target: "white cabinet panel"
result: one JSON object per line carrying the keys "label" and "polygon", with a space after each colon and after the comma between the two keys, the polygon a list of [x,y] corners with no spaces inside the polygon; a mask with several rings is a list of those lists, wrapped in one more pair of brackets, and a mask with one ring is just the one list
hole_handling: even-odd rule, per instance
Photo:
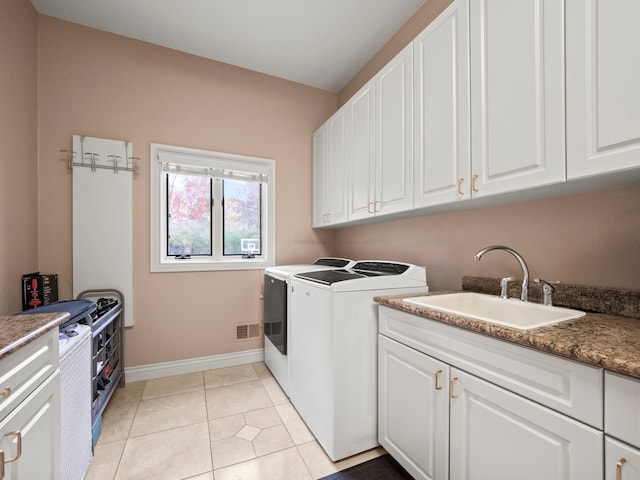
{"label": "white cabinet panel", "polygon": [[472,171],[473,197],[479,197],[565,181],[564,46],[564,4],[557,0],[475,0],[470,3],[471,114]]}
{"label": "white cabinet panel", "polygon": [[414,40],[414,160],[414,206],[419,207],[435,205],[470,198],[470,180],[469,75],[468,0],[456,0]]}
{"label": "white cabinet panel", "polygon": [[341,109],[335,114],[319,129],[313,134],[313,212],[312,223],[314,227],[340,223],[347,220],[347,205],[346,180],[347,170],[346,166],[348,143],[346,109]]}
{"label": "white cabinet panel", "polygon": [[346,155],[348,138],[347,137],[347,123],[345,110],[341,110],[329,120],[329,153],[326,165],[325,179],[325,203],[326,211],[329,223],[337,223],[347,220],[347,203],[346,184],[347,172],[346,163],[347,159]]}
{"label": "white cabinet panel", "polygon": [[605,372],[605,432],[636,447],[640,448],[640,381],[607,372]]}
{"label": "white cabinet panel", "polygon": [[640,477],[640,450],[610,438],[606,436],[605,441],[605,480],[638,480]]}
{"label": "white cabinet panel", "polygon": [[450,480],[541,480],[598,480],[602,479],[603,437],[602,433],[544,407],[459,370],[451,368],[451,430],[450,434],[451,450]]}
{"label": "white cabinet panel", "polygon": [[43,335],[2,359],[0,373],[0,389],[9,389],[9,395],[0,395],[0,419],[4,418],[34,391],[38,386],[59,368],[59,342],[56,330]]}
{"label": "white cabinet panel", "polygon": [[20,432],[21,454],[15,462],[5,463],[4,469],[5,479],[16,480],[57,480],[60,476],[60,395],[59,374],[57,370],[24,401],[5,418],[0,423],[0,450],[4,452],[4,458],[5,462],[18,454],[18,436],[15,432]]}
{"label": "white cabinet panel", "polygon": [[379,385],[379,418],[378,427],[380,444],[416,479],[427,480],[440,480],[448,477],[449,400],[448,396],[449,366],[441,362],[379,334],[379,359],[378,363]]}
{"label": "white cabinet panel", "polygon": [[328,153],[328,128],[326,123],[313,133],[313,197],[312,226],[315,227],[323,226],[325,222],[325,208],[324,204],[325,190],[325,180],[324,171]]}
{"label": "white cabinet panel", "polygon": [[636,0],[567,0],[567,166],[569,179],[633,168],[640,166],[640,32],[637,24],[640,17],[640,3]]}
{"label": "white cabinet panel", "polygon": [[349,220],[355,220],[373,215],[373,204],[375,197],[375,114],[374,84],[373,79],[356,93],[347,105],[348,112],[349,130],[351,146],[349,160],[350,167],[349,178],[349,207],[348,216]]}
{"label": "white cabinet panel", "polygon": [[413,208],[413,45],[409,44],[375,76],[376,120],[376,159],[374,212],[384,214],[403,211]]}

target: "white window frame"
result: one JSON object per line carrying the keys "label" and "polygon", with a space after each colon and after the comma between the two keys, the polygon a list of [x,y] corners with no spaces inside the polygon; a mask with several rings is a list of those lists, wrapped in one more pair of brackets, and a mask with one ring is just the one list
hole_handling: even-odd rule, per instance
{"label": "white window frame", "polygon": [[[151,143],[150,152],[150,272],[172,272],[263,269],[275,265],[275,161],[268,159],[182,147]],[[253,258],[244,258],[237,256],[225,257],[221,254],[210,256],[195,256],[189,259],[179,259],[167,255],[166,184],[162,163],[207,168],[221,172],[242,172],[254,175],[259,175],[263,178],[262,185],[261,205],[262,223],[261,255],[257,255]],[[215,224],[217,218],[213,217],[215,231],[220,225]]]}

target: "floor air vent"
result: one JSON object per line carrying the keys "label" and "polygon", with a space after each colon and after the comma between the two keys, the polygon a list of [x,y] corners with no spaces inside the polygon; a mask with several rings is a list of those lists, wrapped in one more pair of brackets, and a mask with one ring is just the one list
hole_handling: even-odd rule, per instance
{"label": "floor air vent", "polygon": [[260,337],[261,333],[261,325],[258,323],[251,324],[236,324],[235,335],[235,341],[241,341],[248,340]]}

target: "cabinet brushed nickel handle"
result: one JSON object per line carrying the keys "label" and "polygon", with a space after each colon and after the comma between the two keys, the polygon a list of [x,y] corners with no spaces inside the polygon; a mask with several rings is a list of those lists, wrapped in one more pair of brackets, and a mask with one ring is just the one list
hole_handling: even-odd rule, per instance
{"label": "cabinet brushed nickel handle", "polygon": [[450,397],[451,399],[455,399],[459,397],[454,393],[454,385],[455,383],[458,379],[458,377],[453,377],[450,381]]}
{"label": "cabinet brushed nickel handle", "polygon": [[616,468],[616,480],[622,480],[622,470],[623,466],[626,462],[626,460],[625,458],[621,458],[617,463]]}
{"label": "cabinet brushed nickel handle", "polygon": [[374,213],[371,209],[372,202],[368,202],[367,209],[368,213],[372,214],[373,213]]}
{"label": "cabinet brushed nickel handle", "polygon": [[5,437],[10,436],[15,436],[17,439],[17,451],[16,455],[12,458],[11,459],[7,459],[3,464],[5,463],[9,463],[13,462],[17,460],[21,457],[22,449],[22,445],[21,432],[19,431],[13,431],[9,432],[4,435]]}
{"label": "cabinet brushed nickel handle", "polygon": [[435,372],[435,390],[442,390],[442,386],[439,385],[439,376],[442,372],[442,370],[439,370]]}
{"label": "cabinet brushed nickel handle", "polygon": [[373,203],[374,209],[374,213],[377,213],[381,210],[378,210],[377,205],[379,203],[378,201],[374,201]]}
{"label": "cabinet brushed nickel handle", "polygon": [[4,466],[5,462],[4,457],[4,451],[0,450],[0,480],[4,480]]}
{"label": "cabinet brushed nickel handle", "polygon": [[473,192],[477,192],[479,191],[476,186],[476,181],[479,175],[475,174],[473,175],[472,176],[472,190]]}
{"label": "cabinet brushed nickel handle", "polygon": [[11,387],[5,387],[2,391],[0,395],[4,398],[6,398],[10,396],[11,392]]}
{"label": "cabinet brushed nickel handle", "polygon": [[458,192],[461,197],[462,195],[463,197],[464,193],[462,190],[462,185],[464,181],[464,178],[459,178],[457,184],[458,182]]}

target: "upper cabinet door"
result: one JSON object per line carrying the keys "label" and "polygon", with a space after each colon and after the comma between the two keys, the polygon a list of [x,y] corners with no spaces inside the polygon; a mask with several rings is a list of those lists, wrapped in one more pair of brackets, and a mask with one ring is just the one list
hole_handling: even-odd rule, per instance
{"label": "upper cabinet door", "polygon": [[468,0],[456,0],[414,40],[414,206],[421,207],[441,204],[470,198],[469,81],[469,51]]}
{"label": "upper cabinet door", "polygon": [[564,0],[473,0],[470,4],[472,183],[474,197],[483,196],[565,181],[564,46]]}
{"label": "upper cabinet door", "polygon": [[626,169],[640,166],[640,29],[638,25],[640,18],[640,0],[567,0],[567,166],[569,179]]}
{"label": "upper cabinet door", "polygon": [[327,223],[333,224],[343,222],[347,220],[347,155],[349,139],[347,132],[347,118],[346,109],[341,109],[330,119],[328,124],[329,134],[328,140],[329,152],[326,164],[325,173],[325,196],[324,201],[327,217]]}
{"label": "upper cabinet door", "polygon": [[324,225],[326,217],[324,204],[325,192],[325,180],[324,171],[327,160],[328,153],[327,149],[328,137],[328,126],[326,123],[313,133],[313,189],[312,222],[312,227],[320,227]]}
{"label": "upper cabinet door", "polygon": [[349,186],[348,217],[350,221],[371,216],[373,212],[375,193],[375,146],[374,135],[375,129],[374,124],[375,120],[374,109],[374,84],[373,79],[359,90],[346,105],[348,113],[348,130],[350,137]]}
{"label": "upper cabinet door", "polygon": [[413,45],[409,44],[375,76],[376,116],[376,173],[375,177],[376,187],[374,212],[384,214],[408,210],[413,207],[413,51]]}
{"label": "upper cabinet door", "polygon": [[346,167],[348,144],[346,110],[342,109],[337,112],[313,134],[313,200],[312,227],[328,226],[347,221]]}

